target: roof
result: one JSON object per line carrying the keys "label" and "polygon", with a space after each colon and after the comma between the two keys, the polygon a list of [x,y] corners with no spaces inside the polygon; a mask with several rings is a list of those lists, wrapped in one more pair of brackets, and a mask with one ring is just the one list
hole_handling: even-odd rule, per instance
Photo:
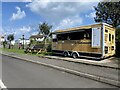
{"label": "roof", "polygon": [[34,35],[30,36],[30,38],[43,38],[45,36],[41,35]]}
{"label": "roof", "polygon": [[0,35],[0,38],[4,38],[4,36],[2,35]]}
{"label": "roof", "polygon": [[102,25],[106,25],[110,27],[113,27],[111,25],[104,23],[98,23],[94,24],[83,26],[72,28],[65,29],[61,30],[57,30],[54,32],[52,33],[60,33],[73,31],[86,29],[89,29],[95,26]]}

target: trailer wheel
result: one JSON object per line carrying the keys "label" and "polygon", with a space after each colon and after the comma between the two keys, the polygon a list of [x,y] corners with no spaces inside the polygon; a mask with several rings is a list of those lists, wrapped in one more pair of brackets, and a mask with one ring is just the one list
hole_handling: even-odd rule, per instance
{"label": "trailer wheel", "polygon": [[78,56],[77,53],[73,53],[72,56],[75,60]]}
{"label": "trailer wheel", "polygon": [[66,57],[68,56],[68,53],[66,52],[63,53],[65,58]]}

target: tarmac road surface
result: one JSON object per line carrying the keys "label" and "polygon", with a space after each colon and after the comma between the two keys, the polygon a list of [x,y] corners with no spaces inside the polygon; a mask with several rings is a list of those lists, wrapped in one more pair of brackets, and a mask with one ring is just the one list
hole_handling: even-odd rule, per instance
{"label": "tarmac road surface", "polygon": [[92,80],[78,76],[74,75],[61,71],[47,67],[40,65],[29,62],[28,62],[18,59],[13,58],[6,56],[3,55],[2,58],[2,80],[4,84],[7,88],[114,88],[116,87],[108,84],[107,84]]}

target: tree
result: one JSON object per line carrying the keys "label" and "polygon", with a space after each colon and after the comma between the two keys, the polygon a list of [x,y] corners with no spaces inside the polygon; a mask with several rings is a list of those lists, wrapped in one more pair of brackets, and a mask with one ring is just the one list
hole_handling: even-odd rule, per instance
{"label": "tree", "polygon": [[120,57],[120,27],[116,28],[116,53],[117,57]]}
{"label": "tree", "polygon": [[11,47],[11,41],[15,40],[14,39],[14,34],[10,34],[7,36],[7,40],[9,41],[9,50]]}
{"label": "tree", "polygon": [[120,27],[117,27],[116,30],[116,39],[119,43],[120,41]]}
{"label": "tree", "polygon": [[99,2],[97,6],[98,7],[94,7],[96,11],[96,17],[94,18],[96,22],[104,22],[109,24],[115,27],[116,29],[116,55],[119,56],[120,52],[120,1],[118,2]]}
{"label": "tree", "polygon": [[7,43],[6,39],[4,42],[3,40],[3,47],[5,48]]}
{"label": "tree", "polygon": [[39,24],[39,31],[40,29],[39,34],[43,34],[44,38],[45,48],[46,50],[46,41],[48,37],[49,37],[51,33],[50,30],[52,29],[52,25],[48,25],[48,23],[44,22],[41,24]]}
{"label": "tree", "polygon": [[52,25],[48,25],[48,23],[44,22],[41,24],[39,24],[39,31],[40,29],[39,34],[41,33],[46,36],[50,34],[50,30],[52,27]]}
{"label": "tree", "polygon": [[94,7],[96,11],[96,17],[94,18],[96,22],[103,22],[113,25],[115,27],[119,26],[120,24],[120,1],[118,2],[99,2],[97,6],[98,7]]}

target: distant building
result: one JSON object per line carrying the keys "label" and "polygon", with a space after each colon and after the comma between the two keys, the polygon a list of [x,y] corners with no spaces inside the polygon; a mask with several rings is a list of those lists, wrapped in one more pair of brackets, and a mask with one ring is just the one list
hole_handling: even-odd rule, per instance
{"label": "distant building", "polygon": [[14,45],[15,43],[15,41],[11,41],[11,45]]}
{"label": "distant building", "polygon": [[0,42],[6,41],[5,40],[4,36],[0,35]]}
{"label": "distant building", "polygon": [[15,42],[18,43],[19,45],[19,43],[23,44],[23,42],[25,46],[26,45],[30,44],[30,40],[28,39],[26,39],[22,40],[20,39]]}
{"label": "distant building", "polygon": [[0,35],[0,47],[2,47],[2,44],[5,40],[4,36]]}
{"label": "distant building", "polygon": [[41,42],[44,40],[44,35],[34,35],[30,36],[30,39]]}

